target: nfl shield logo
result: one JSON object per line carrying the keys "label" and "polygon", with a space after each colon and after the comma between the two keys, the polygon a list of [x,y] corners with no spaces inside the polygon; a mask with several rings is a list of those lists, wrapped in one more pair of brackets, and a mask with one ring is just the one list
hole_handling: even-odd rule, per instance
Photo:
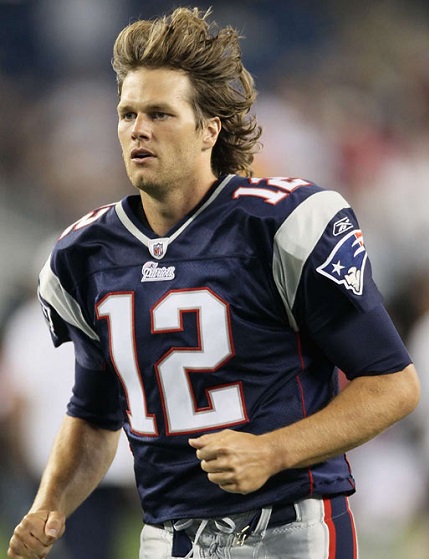
{"label": "nfl shield logo", "polygon": [[163,248],[163,244],[161,243],[157,243],[153,245],[153,256],[157,258],[161,258],[163,255],[164,250]]}
{"label": "nfl shield logo", "polygon": [[149,239],[148,247],[152,257],[158,260],[163,259],[166,254],[169,242],[169,238],[158,238],[156,239]]}

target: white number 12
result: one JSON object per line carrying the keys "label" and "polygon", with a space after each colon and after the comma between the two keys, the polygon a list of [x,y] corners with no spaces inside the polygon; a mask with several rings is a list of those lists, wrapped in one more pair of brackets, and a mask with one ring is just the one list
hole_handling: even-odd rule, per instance
{"label": "white number 12", "polygon": [[[167,435],[183,434],[208,429],[229,427],[247,421],[241,382],[231,383],[205,389],[205,397],[209,405],[199,409],[190,378],[189,371],[204,374],[216,371],[233,355],[234,351],[230,329],[229,308],[218,296],[207,288],[182,291],[171,291],[155,305],[151,311],[152,333],[161,334],[183,330],[183,312],[196,312],[199,347],[170,348],[154,365],[161,398]],[[108,319],[110,353],[112,362],[125,390],[130,424],[133,431],[142,435],[157,436],[158,430],[155,415],[148,412],[145,390],[139,368],[134,330],[134,293],[113,293],[104,298],[97,306],[98,319]]]}

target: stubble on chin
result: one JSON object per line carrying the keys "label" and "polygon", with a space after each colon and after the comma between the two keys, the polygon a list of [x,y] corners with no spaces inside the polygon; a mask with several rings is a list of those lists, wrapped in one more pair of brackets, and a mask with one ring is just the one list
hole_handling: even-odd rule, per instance
{"label": "stubble on chin", "polygon": [[165,185],[158,181],[149,179],[145,177],[140,176],[138,177],[129,177],[134,187],[141,192],[143,192],[154,198],[158,198],[166,189]]}
{"label": "stubble on chin", "polygon": [[140,173],[135,173],[130,163],[129,164],[122,153],[122,155],[125,166],[126,173],[131,183],[137,190],[151,194],[158,192],[160,188],[160,184],[152,179],[144,176]]}

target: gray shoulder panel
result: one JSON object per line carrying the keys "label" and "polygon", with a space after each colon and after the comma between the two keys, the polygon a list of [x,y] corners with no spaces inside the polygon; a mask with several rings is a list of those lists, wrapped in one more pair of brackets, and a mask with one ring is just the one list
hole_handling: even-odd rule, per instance
{"label": "gray shoulder panel", "polygon": [[292,327],[297,330],[296,322],[292,314],[292,310],[304,265],[330,221],[341,210],[350,206],[339,193],[327,190],[315,193],[300,204],[287,218],[276,233],[274,240],[273,267],[274,280],[286,307]]}
{"label": "gray shoulder panel", "polygon": [[80,330],[93,340],[99,340],[99,336],[89,325],[84,318],[80,307],[76,300],[63,288],[58,277],[53,272],[50,265],[50,259],[48,259],[41,272],[39,277],[40,281],[39,291],[42,298],[53,307],[62,319]]}

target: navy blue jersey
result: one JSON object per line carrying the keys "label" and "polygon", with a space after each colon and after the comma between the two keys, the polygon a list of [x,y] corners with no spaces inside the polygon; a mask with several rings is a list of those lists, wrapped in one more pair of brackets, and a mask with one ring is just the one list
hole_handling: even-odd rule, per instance
{"label": "navy blue jersey", "polygon": [[287,426],[323,408],[337,393],[337,371],[340,367],[350,379],[360,375],[383,374],[402,370],[411,361],[382,303],[382,299],[372,279],[370,264],[356,217],[346,201],[336,192],[325,190],[303,180],[286,178],[252,179],[231,175],[218,180],[202,202],[164,237],[158,238],[144,221],[138,194],[90,213],[63,232],[40,276],[40,299],[56,345],[72,340],[76,350],[76,381],[67,413],[112,430],[124,427],[134,456],[136,479],[146,523],[158,523],[168,519],[213,517],[236,513],[277,502],[291,502],[307,496],[354,492],[354,482],[346,457],[342,455],[307,468],[286,470],[272,477],[259,491],[246,495],[230,494],[208,481],[187,438],[226,428],[259,434]]}

